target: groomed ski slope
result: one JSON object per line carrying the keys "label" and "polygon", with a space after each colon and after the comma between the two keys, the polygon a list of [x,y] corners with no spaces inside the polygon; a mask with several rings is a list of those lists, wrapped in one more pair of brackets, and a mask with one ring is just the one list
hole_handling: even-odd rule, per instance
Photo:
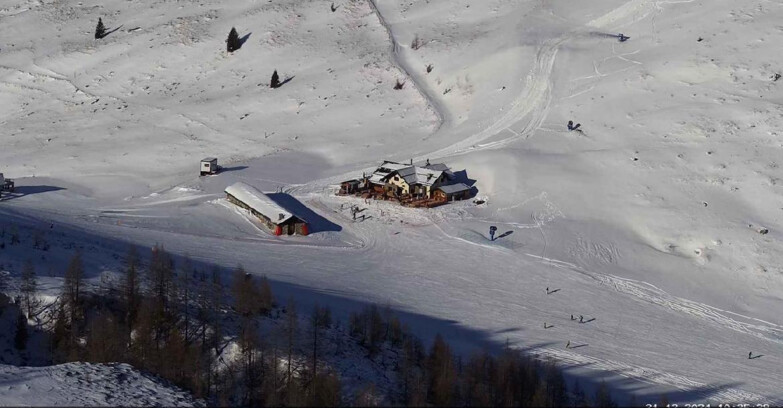
{"label": "groomed ski slope", "polygon": [[[138,14],[132,1],[76,6],[42,3],[4,5],[2,38],[20,38],[2,50],[3,171],[31,194],[3,202],[0,211],[76,226],[92,234],[144,245],[163,242],[168,250],[227,267],[242,263],[247,269],[326,294],[389,304],[400,310],[449,322],[569,364],[575,376],[611,371],[613,387],[654,400],[665,391],[671,402],[772,403],[783,401],[781,223],[780,134],[783,117],[779,53],[781,4],[768,1],[524,1],[357,2],[346,1],[332,14],[327,2],[203,2],[182,7],[155,1]],[[461,202],[431,210],[406,209],[395,205],[333,196],[334,185],[386,159],[441,160],[475,180],[483,205]],[[271,237],[250,218],[225,203],[221,190],[239,180],[267,191],[280,189],[317,213],[318,228],[308,237]],[[198,158],[217,154],[229,172],[201,179],[195,176]],[[426,337],[440,330],[464,351],[479,341],[449,333],[449,325],[427,325],[424,320],[414,326]],[[219,51],[230,26],[251,37],[234,56]],[[100,15],[108,26],[126,24],[98,44],[89,33]],[[275,67],[292,81],[275,91],[263,86]],[[349,205],[364,207],[365,221],[353,222]],[[485,238],[490,224],[506,235],[494,242]],[[566,131],[568,119],[582,124],[583,133]],[[396,79],[408,77],[404,90],[390,89]],[[416,35],[425,43],[417,51],[409,47]],[[620,31],[632,38],[622,44],[613,36]],[[571,322],[570,315],[583,315],[588,323]],[[748,351],[764,356],[749,361]]]}

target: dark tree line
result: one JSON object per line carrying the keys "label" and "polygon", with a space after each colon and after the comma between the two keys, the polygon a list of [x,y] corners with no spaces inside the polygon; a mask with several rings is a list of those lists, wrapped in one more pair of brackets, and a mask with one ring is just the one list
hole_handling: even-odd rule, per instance
{"label": "dark tree line", "polygon": [[[214,405],[227,406],[337,406],[349,401],[359,405],[377,405],[375,386],[370,383],[355,395],[343,398],[339,376],[323,360],[321,354],[327,330],[336,324],[328,307],[317,306],[301,319],[294,299],[288,299],[284,307],[276,304],[268,279],[247,273],[241,265],[235,269],[229,285],[223,285],[220,270],[198,270],[187,258],[178,266],[163,246],[152,247],[146,266],[135,248],[128,251],[121,279],[112,283],[106,292],[85,291],[85,267],[80,253],[76,252],[65,269],[62,293],[56,302],[48,307],[52,312],[51,354],[54,362],[83,361],[100,363],[126,362],[166,379]],[[602,384],[594,395],[588,396],[576,385],[569,390],[559,368],[552,362],[541,362],[507,346],[498,355],[483,351],[466,357],[455,354],[446,340],[439,334],[428,348],[408,329],[390,309],[372,305],[349,316],[347,328],[350,335],[365,348],[369,359],[389,350],[396,354],[394,390],[387,401],[396,405],[473,406],[614,406],[606,384]],[[20,310],[15,331],[15,346],[22,351],[27,341],[27,317],[41,306],[35,302],[36,281],[33,266],[28,261],[23,268],[22,294],[17,301]],[[263,327],[261,318],[273,314],[277,317],[273,328]],[[229,344],[236,344],[238,353],[227,359],[224,352]]]}

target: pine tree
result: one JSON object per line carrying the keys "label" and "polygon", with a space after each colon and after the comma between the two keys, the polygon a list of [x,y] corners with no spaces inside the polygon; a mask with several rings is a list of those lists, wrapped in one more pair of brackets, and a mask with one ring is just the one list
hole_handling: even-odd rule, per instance
{"label": "pine tree", "polygon": [[140,285],[140,280],[138,270],[138,265],[139,261],[137,251],[135,247],[131,245],[126,260],[126,271],[123,284],[123,298],[126,310],[126,321],[128,328],[132,330],[138,311],[141,300]]}
{"label": "pine tree", "polygon": [[103,23],[101,18],[100,17],[96,27],[95,34],[95,39],[99,39],[103,38],[106,34],[106,30]]}
{"label": "pine tree", "polygon": [[278,74],[276,70],[274,70],[274,71],[271,78],[270,87],[273,88],[277,88],[281,86],[281,83],[280,83]]}
{"label": "pine tree", "polygon": [[616,407],[617,405],[612,399],[608,387],[606,383],[602,381],[596,391],[594,399],[596,406],[611,408],[612,407]]}
{"label": "pine tree", "polygon": [[456,378],[456,372],[452,355],[451,350],[440,334],[437,334],[430,352],[427,363],[429,378],[429,394],[431,402],[437,406],[449,406],[453,405],[455,392]]}
{"label": "pine tree", "polygon": [[80,319],[81,309],[81,297],[82,295],[81,288],[83,284],[84,268],[80,251],[77,251],[71,259],[65,274],[64,281],[63,295],[65,303],[69,310],[70,318],[69,323],[72,327],[76,326],[76,321]]}
{"label": "pine tree", "polygon": [[233,52],[237,50],[241,47],[241,43],[236,29],[233,26],[226,41],[227,45],[227,52]]}
{"label": "pine tree", "polygon": [[22,294],[23,304],[26,309],[28,318],[31,318],[34,314],[38,304],[36,300],[37,286],[37,281],[32,261],[27,260],[24,265],[22,271],[20,290]]}
{"label": "pine tree", "polygon": [[292,379],[292,372],[293,370],[292,363],[294,347],[298,329],[298,317],[295,303],[293,298],[289,298],[288,304],[286,308],[286,314],[285,329],[287,352],[287,381],[290,388]]}
{"label": "pine tree", "polygon": [[29,336],[27,326],[27,320],[24,315],[20,310],[17,317],[16,326],[16,332],[14,338],[14,344],[15,348],[19,350],[23,350],[26,348],[27,342]]}

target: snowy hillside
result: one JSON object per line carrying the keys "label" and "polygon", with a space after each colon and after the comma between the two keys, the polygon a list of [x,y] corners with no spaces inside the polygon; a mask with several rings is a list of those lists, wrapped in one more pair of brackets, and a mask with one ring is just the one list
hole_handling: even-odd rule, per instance
{"label": "snowy hillside", "polygon": [[203,402],[195,400],[187,393],[172,386],[161,384],[161,380],[145,376],[126,364],[107,365],[83,363],[69,363],[60,365],[44,367],[21,367],[0,365],[0,406],[199,406],[204,406]]}
{"label": "snowy hillside", "polygon": [[[605,373],[615,389],[644,397],[667,393],[671,402],[783,403],[783,282],[781,132],[783,117],[781,3],[767,0],[608,0],[574,1],[444,0],[389,2],[357,0],[332,1],[133,2],[0,1],[0,171],[17,180],[18,194],[0,200],[0,212],[6,225],[70,227],[88,246],[165,243],[166,249],[204,263],[232,267],[239,263],[274,280],[280,292],[298,292],[345,313],[363,302],[387,303],[412,318],[412,328],[425,338],[439,331],[467,352],[480,345],[509,343],[568,364],[573,375],[592,377]],[[338,182],[361,175],[385,159],[444,162],[473,180],[484,205],[465,201],[427,210],[334,195]],[[239,180],[265,191],[281,190],[311,211],[311,236],[275,237],[224,199],[223,188]],[[218,156],[226,172],[199,179],[196,166],[203,156]],[[232,26],[247,40],[240,50],[228,55],[224,41]],[[6,247],[0,262],[19,265],[27,252]],[[97,42],[92,35],[99,16],[112,33]],[[274,90],[267,85],[275,68],[288,83]],[[351,219],[350,205],[365,208],[363,222]],[[492,242],[486,236],[490,224],[505,236]],[[580,132],[565,129],[569,119],[581,124]],[[583,315],[587,323],[572,321],[569,315]],[[406,81],[402,90],[392,89],[397,79]],[[54,258],[38,260],[43,270]],[[631,39],[619,43],[620,31]]]}

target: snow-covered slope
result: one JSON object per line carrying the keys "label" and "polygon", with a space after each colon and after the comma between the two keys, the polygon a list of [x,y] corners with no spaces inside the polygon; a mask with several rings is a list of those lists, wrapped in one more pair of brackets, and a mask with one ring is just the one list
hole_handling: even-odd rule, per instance
{"label": "snow-covered slope", "polygon": [[[0,203],[0,211],[74,225],[93,234],[146,245],[161,241],[167,249],[211,263],[234,267],[237,262],[275,279],[448,321],[586,369],[608,370],[651,386],[616,384],[643,396],[666,389],[672,402],[771,402],[782,401],[783,279],[781,238],[780,129],[783,124],[782,61],[779,55],[781,3],[763,0],[713,1],[609,0],[575,1],[447,0],[389,2],[353,0],[332,3],[292,1],[168,2],[1,2],[0,46],[1,170],[17,180],[23,196]],[[429,210],[405,209],[389,204],[334,197],[331,186],[386,159],[440,159],[474,180],[485,205],[464,202]],[[310,237],[272,237],[222,199],[222,189],[239,180],[268,191],[280,188],[313,211],[319,226]],[[198,159],[216,154],[230,171],[214,177],[197,178]],[[232,25],[243,35],[251,33],[241,50],[226,55],[223,40]],[[98,16],[115,32],[97,43],[91,33]],[[265,87],[273,68],[292,80],[277,90]],[[365,222],[353,222],[347,206],[367,207]],[[509,234],[493,242],[484,238],[490,224]],[[414,325],[425,335],[449,328],[423,322]],[[404,69],[409,77],[403,90],[391,90]],[[572,313],[595,319],[583,325],[569,320]],[[580,122],[583,132],[567,132],[566,121]],[[620,32],[632,38],[622,43],[612,36]],[[748,351],[764,356],[749,361]],[[467,348],[474,339],[458,338]],[[567,340],[581,347],[566,350]],[[545,287],[561,289],[546,296]]]}
{"label": "snow-covered slope", "polygon": [[0,365],[0,406],[183,406],[205,406],[203,402],[195,400],[187,393],[171,385],[162,384],[162,380],[144,375],[125,364],[109,364],[70,363],[53,366],[43,367],[23,367]]}

